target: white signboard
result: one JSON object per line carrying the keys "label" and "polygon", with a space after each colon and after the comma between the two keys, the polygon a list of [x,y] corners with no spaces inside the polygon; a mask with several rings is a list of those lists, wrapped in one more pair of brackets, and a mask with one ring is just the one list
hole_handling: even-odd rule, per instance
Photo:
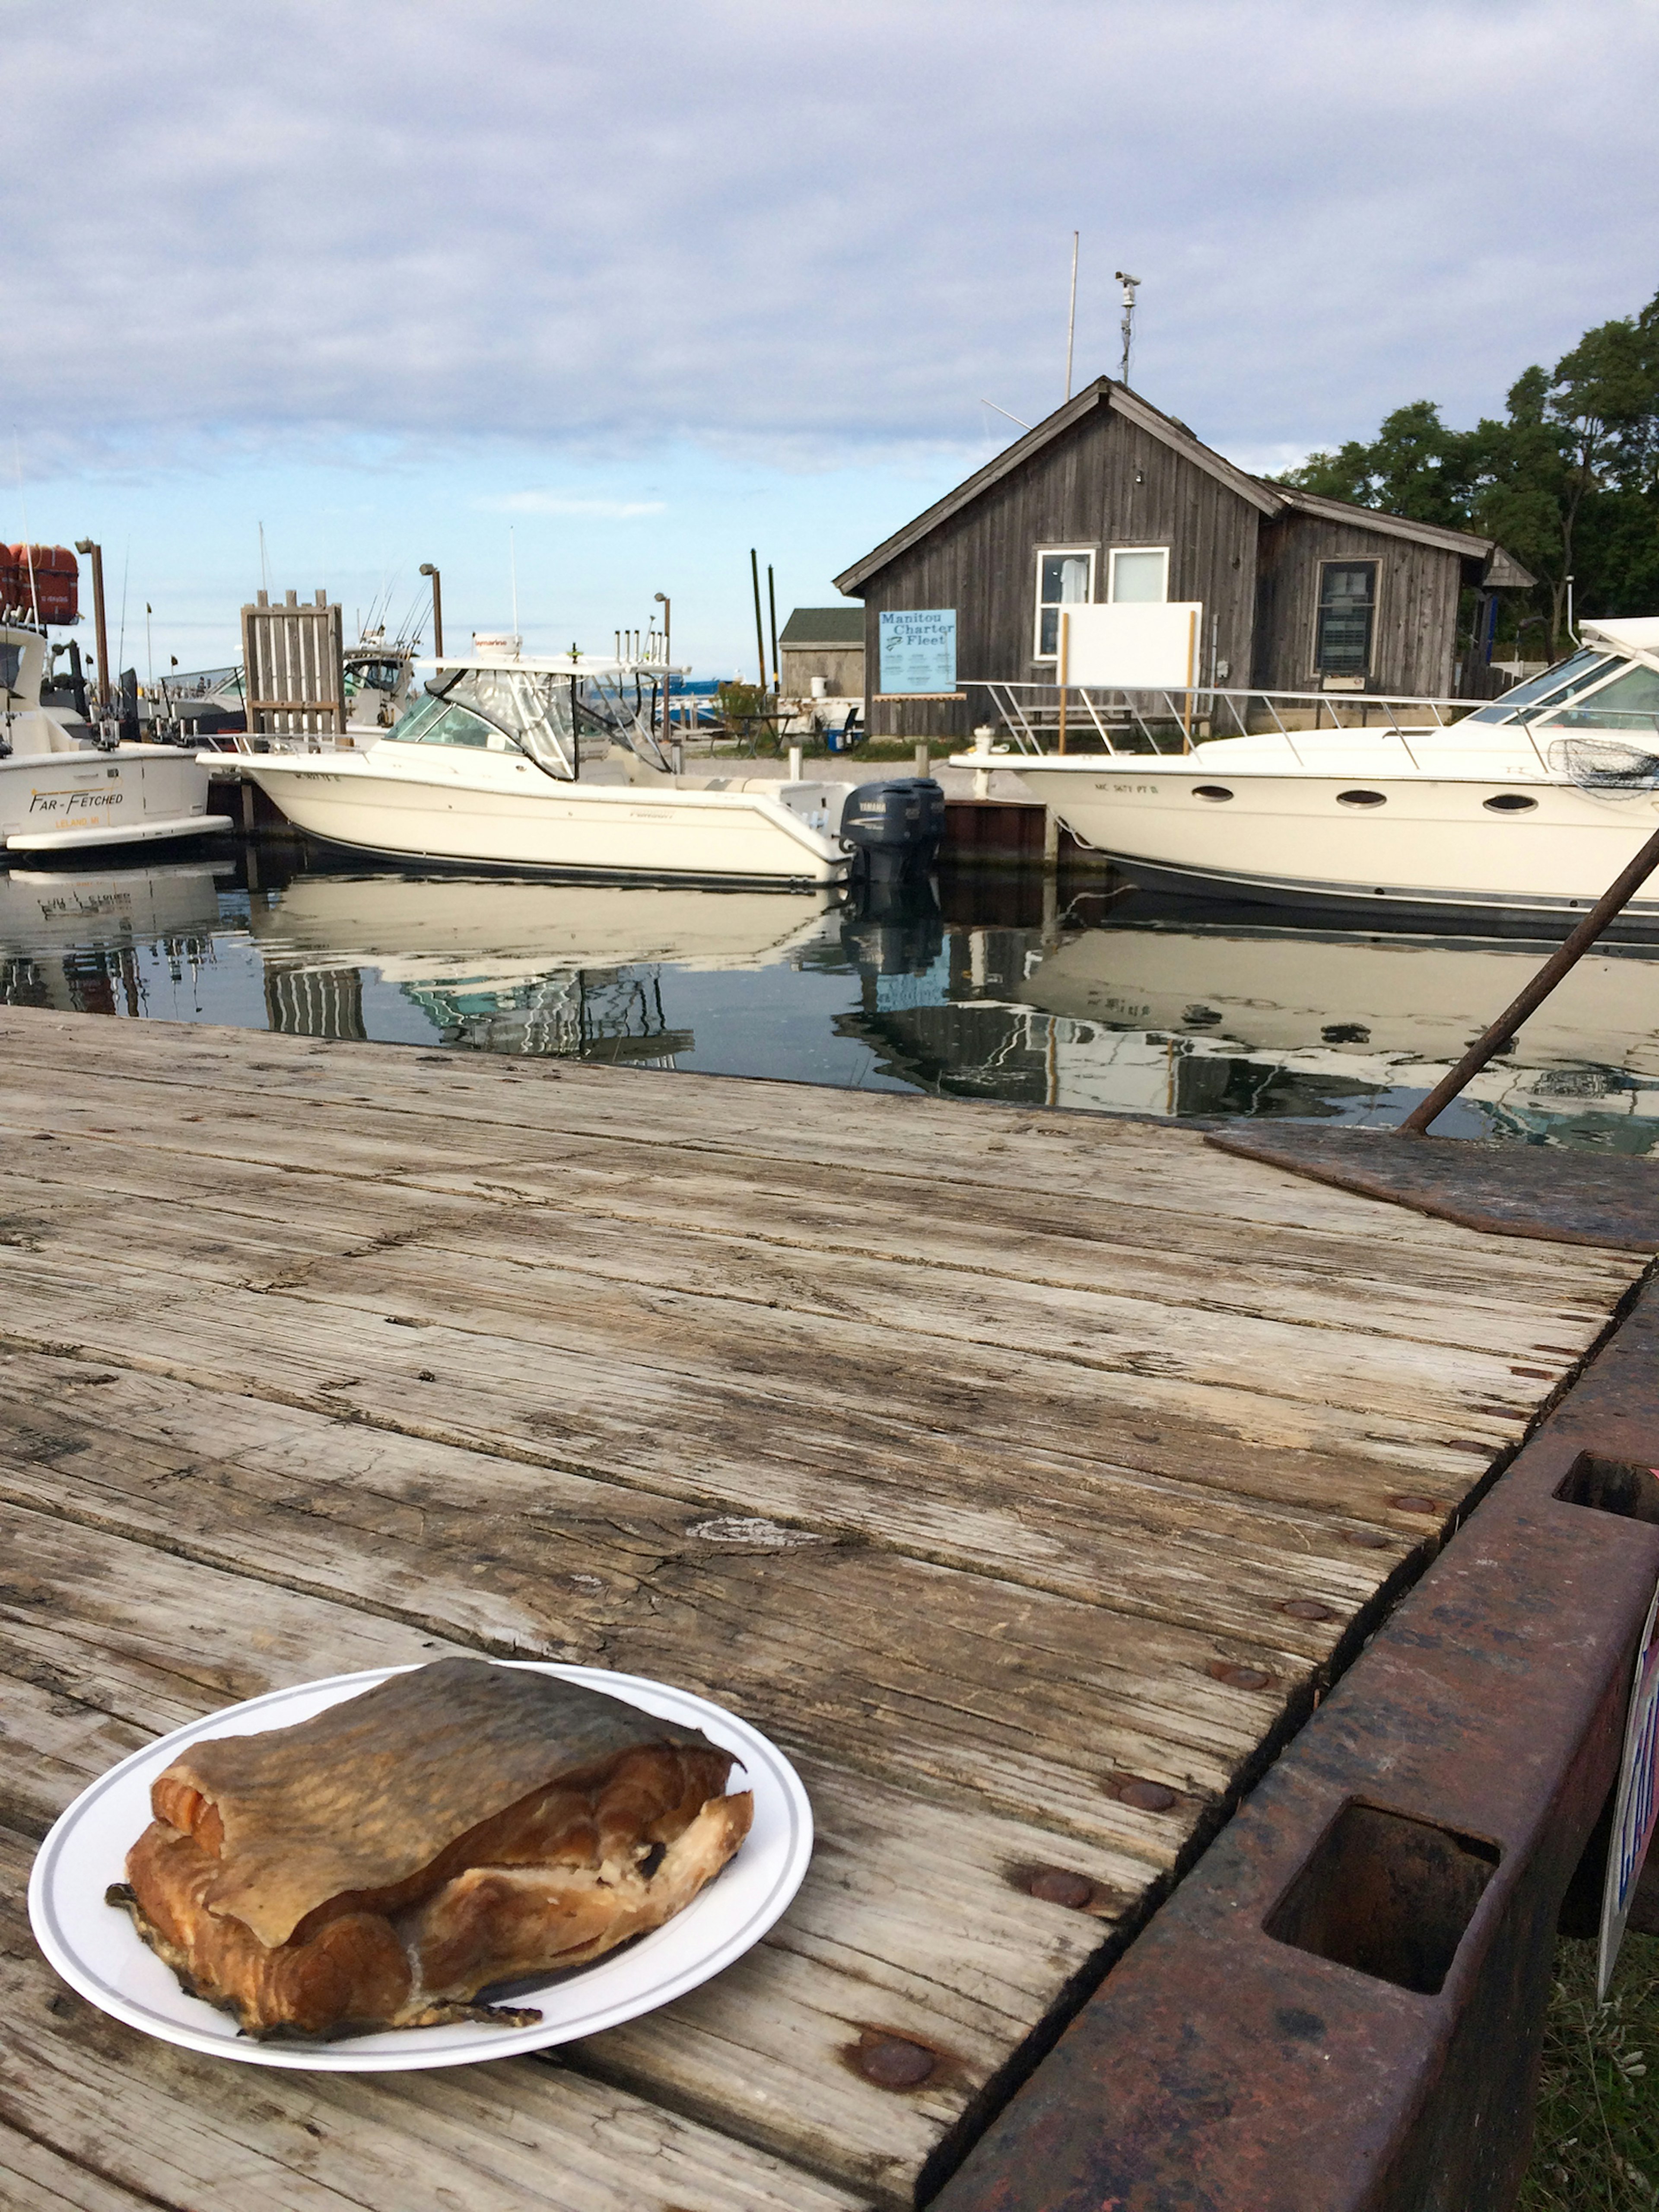
{"label": "white signboard", "polygon": [[1659,1617],[1659,1590],[1655,1591],[1638,1649],[1614,1809],[1602,1904],[1598,1963],[1598,2002],[1606,2000],[1632,1901],[1659,1814],[1659,1796],[1656,1790],[1656,1752],[1659,1747],[1659,1646],[1654,1633]]}
{"label": "white signboard", "polygon": [[1200,603],[1119,602],[1073,605],[1062,609],[1064,680],[1073,685],[1121,690],[1184,690],[1198,685],[1203,609]]}

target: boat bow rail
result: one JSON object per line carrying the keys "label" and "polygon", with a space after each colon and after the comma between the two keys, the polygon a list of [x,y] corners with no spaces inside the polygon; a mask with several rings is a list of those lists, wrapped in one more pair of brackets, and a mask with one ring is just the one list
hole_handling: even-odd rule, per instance
{"label": "boat bow rail", "polygon": [[1016,751],[1034,757],[1097,744],[1108,754],[1182,751],[1203,740],[1274,733],[1290,741],[1304,731],[1363,731],[1371,733],[1443,729],[1470,714],[1479,702],[1432,696],[1240,690],[1208,686],[1142,690],[968,678],[962,686],[969,694],[983,693],[993,728]]}

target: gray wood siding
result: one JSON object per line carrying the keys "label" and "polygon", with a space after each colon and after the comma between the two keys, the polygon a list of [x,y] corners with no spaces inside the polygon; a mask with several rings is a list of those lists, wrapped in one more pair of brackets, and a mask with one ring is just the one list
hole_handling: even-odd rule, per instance
{"label": "gray wood siding", "polygon": [[1254,682],[1262,688],[1304,690],[1316,685],[1314,652],[1321,563],[1333,560],[1365,560],[1377,562],[1377,590],[1370,690],[1444,696],[1451,691],[1462,562],[1458,554],[1366,529],[1363,525],[1334,522],[1292,514],[1265,524],[1261,531]]}
{"label": "gray wood siding", "polygon": [[843,648],[781,647],[781,688],[786,696],[804,696],[810,692],[811,678],[824,677],[831,696],[860,698],[865,692],[865,651],[861,645]]}
{"label": "gray wood siding", "polygon": [[973,692],[970,678],[1054,682],[1054,664],[1034,659],[1036,550],[1042,546],[1087,545],[1097,550],[1096,597],[1106,596],[1108,552],[1113,545],[1162,544],[1170,547],[1170,597],[1204,604],[1202,669],[1207,674],[1212,648],[1231,663],[1234,684],[1244,683],[1251,660],[1259,514],[1238,493],[1103,404],[866,582],[866,678],[871,695],[879,688],[879,613],[884,610],[955,607],[957,614],[957,668],[967,702],[872,702],[867,712],[872,734],[964,738],[986,712],[985,694]]}

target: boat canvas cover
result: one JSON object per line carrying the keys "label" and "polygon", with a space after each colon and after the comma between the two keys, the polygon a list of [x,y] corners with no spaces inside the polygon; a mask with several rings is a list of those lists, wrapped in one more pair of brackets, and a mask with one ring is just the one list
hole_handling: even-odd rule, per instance
{"label": "boat canvas cover", "polygon": [[1583,621],[1578,625],[1583,635],[1592,641],[1603,641],[1619,649],[1659,663],[1659,617],[1651,617]]}

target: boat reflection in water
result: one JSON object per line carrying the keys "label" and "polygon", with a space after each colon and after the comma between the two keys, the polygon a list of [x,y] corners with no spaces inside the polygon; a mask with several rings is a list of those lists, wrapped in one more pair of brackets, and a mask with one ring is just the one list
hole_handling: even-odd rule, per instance
{"label": "boat reflection in water", "polygon": [[[230,863],[190,862],[173,866],[114,866],[95,872],[57,867],[0,868],[0,1003],[40,1006],[68,1012],[140,1014],[151,1010],[149,969],[159,960],[180,981],[215,957],[215,934],[221,924],[220,884],[235,872]],[[172,1004],[153,1011],[175,1016]]]}
{"label": "boat reflection in water", "polygon": [[363,971],[397,991],[445,1042],[487,1051],[669,1062],[696,1049],[695,1034],[675,1027],[663,1005],[664,968],[718,975],[793,963],[837,934],[839,906],[833,894],[630,888],[484,878],[319,874],[297,878],[278,894],[252,902],[249,926],[263,957],[271,1029],[307,1035],[368,1037]]}
{"label": "boat reflection in water", "polygon": [[[1290,1116],[1390,1125],[1401,1118],[1540,964],[1546,942],[1285,927],[1252,910],[1095,896],[1057,912],[1053,891],[1014,878],[943,878],[944,911],[928,884],[840,893],[655,889],[323,866],[272,878],[265,854],[258,886],[197,865],[88,872],[0,872],[0,1000],[65,1009],[224,1023],[310,1036],[598,1060],[1157,1116]],[[1659,949],[1634,941],[1597,948],[1443,1121],[1446,1133],[1646,1152],[1659,1146]]]}
{"label": "boat reflection in water", "polygon": [[[954,975],[932,1006],[883,1005],[879,1023],[898,1069],[931,1087],[1029,1099],[1032,1104],[1160,1115],[1295,1116],[1391,1125],[1433,1085],[1544,961],[1552,941],[1490,940],[1141,919],[1127,901],[1095,928],[1050,927],[1036,957],[1029,929],[953,931]],[[1645,1152],[1659,1139],[1659,946],[1625,942],[1589,955],[1441,1124],[1443,1133],[1575,1142]]]}

